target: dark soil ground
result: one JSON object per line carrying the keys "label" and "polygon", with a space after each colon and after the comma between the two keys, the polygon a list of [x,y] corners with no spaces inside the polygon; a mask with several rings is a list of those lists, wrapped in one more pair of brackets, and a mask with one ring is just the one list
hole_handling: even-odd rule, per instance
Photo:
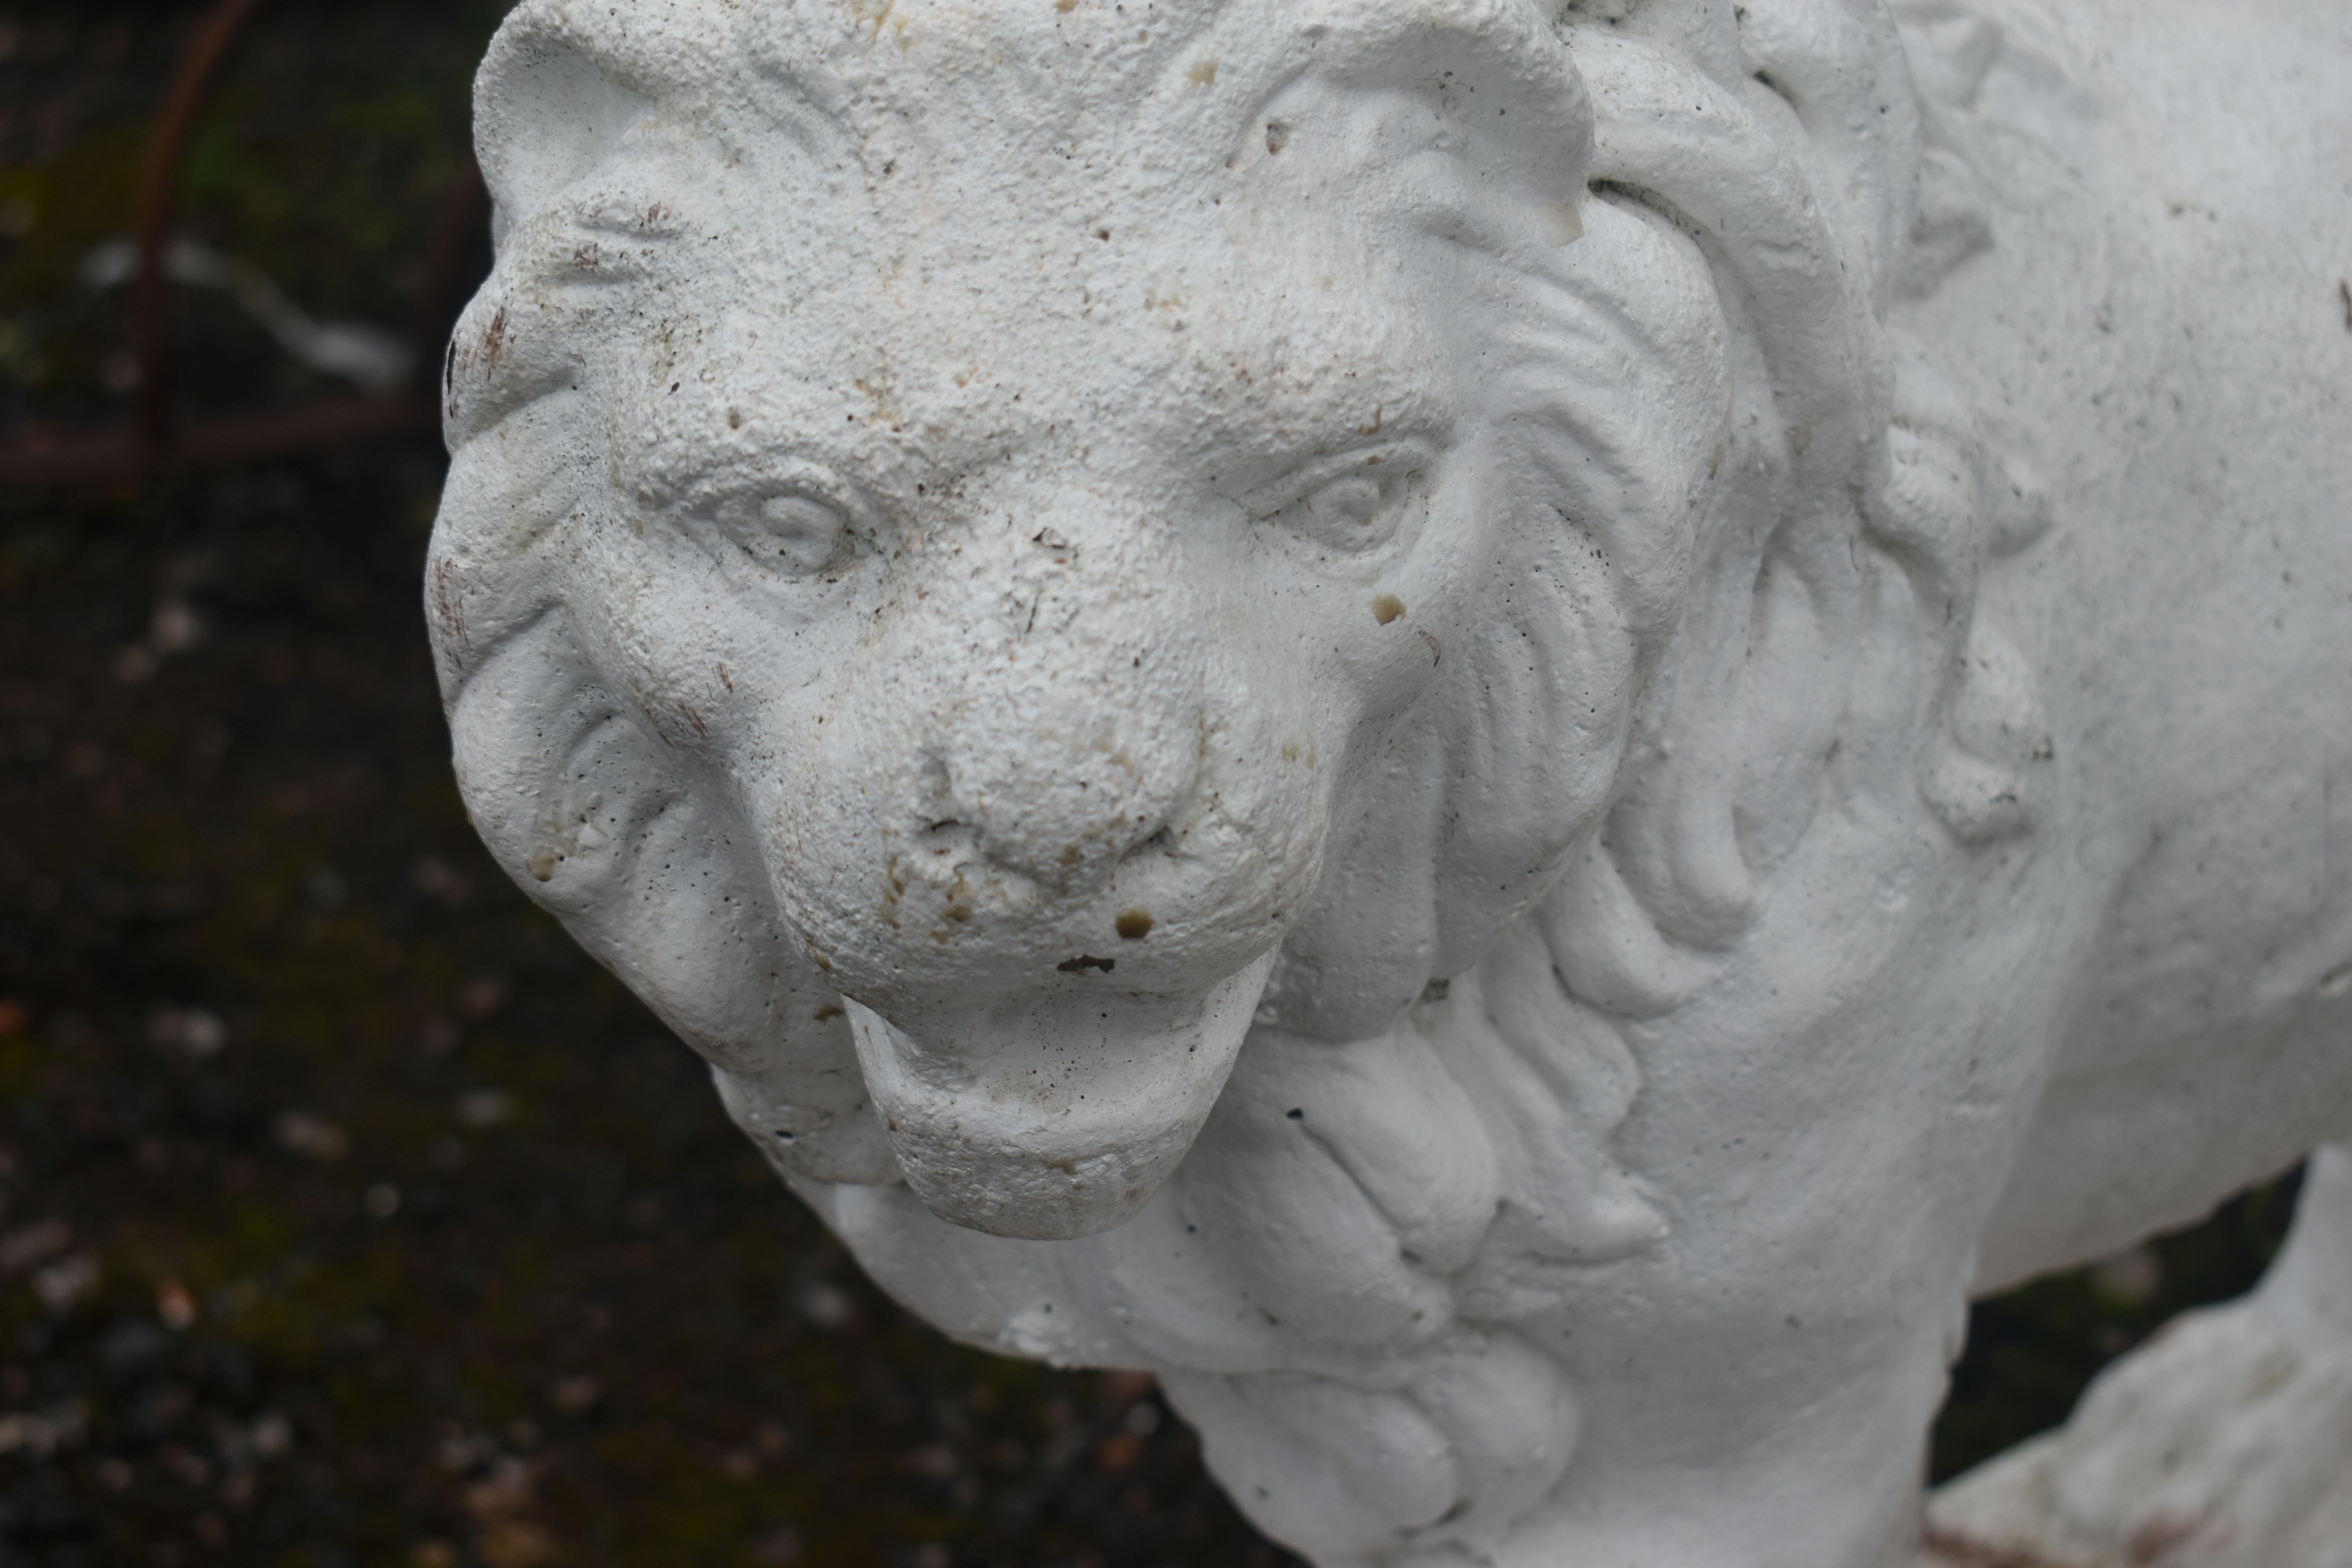
{"label": "dark soil ground", "polygon": [[[0,497],[0,1565],[270,1564],[277,1568],[640,1563],[1158,1568],[1290,1563],[1227,1507],[1146,1379],[1045,1371],[953,1347],[879,1296],[725,1121],[695,1059],[509,886],[476,847],[453,789],[418,609],[418,573],[442,463],[422,436],[77,494]],[[189,162],[186,232],[266,269],[307,310],[401,325],[424,307],[425,243],[465,163],[465,77],[500,6],[414,1],[270,7],[238,57]],[[83,256],[127,229],[143,121],[194,8],[87,2],[0,12],[0,440],[124,416],[133,387],[117,298],[77,280]],[[2045,1281],[1982,1306],[1937,1444],[1945,1474],[2062,1418],[2095,1369],[2186,1306],[2242,1290],[2284,1229],[2291,1183],[2235,1202],[2208,1225],[2100,1269]],[[182,298],[183,395],[196,408],[293,405],[329,391],[216,296]]]}

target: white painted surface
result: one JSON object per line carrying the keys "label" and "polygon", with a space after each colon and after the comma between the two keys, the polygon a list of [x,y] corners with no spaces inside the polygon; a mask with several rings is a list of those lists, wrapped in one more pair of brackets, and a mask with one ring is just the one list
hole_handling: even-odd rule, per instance
{"label": "white painted surface", "polygon": [[[2352,19],[2330,3],[1969,1],[1711,0],[1540,6],[1528,0],[525,1],[492,48],[477,102],[499,256],[446,366],[452,468],[426,588],[463,785],[478,829],[516,878],[712,1062],[729,1110],[889,1290],[953,1334],[1019,1355],[1156,1370],[1238,1503],[1323,1564],[1879,1568],[1912,1554],[1921,1447],[1971,1289],[2101,1253],[2352,1131]],[[2286,1540],[2310,1491],[2282,1482],[2259,1529]],[[2346,1418],[2322,1392],[2296,1432]]]}

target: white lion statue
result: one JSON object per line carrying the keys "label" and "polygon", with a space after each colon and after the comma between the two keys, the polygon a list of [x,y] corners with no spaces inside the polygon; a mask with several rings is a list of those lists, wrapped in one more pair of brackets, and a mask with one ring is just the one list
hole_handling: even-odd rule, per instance
{"label": "white lion statue", "polygon": [[[731,1116],[890,1292],[953,1335],[1016,1355],[1155,1371],[1243,1510],[1327,1568],[1889,1568],[1920,1551],[1922,1448],[1972,1292],[2107,1253],[2352,1133],[2352,11],[2313,0],[523,0],[494,43],[477,96],[499,258],[446,363],[449,476],[426,596],[466,801],[499,861],[709,1060]],[[2323,1154],[2273,1279],[2109,1374],[2073,1426],[1941,1495],[1925,1539],[1952,1561],[2098,1568],[2342,1568],[2352,1562],[2352,1157]]]}

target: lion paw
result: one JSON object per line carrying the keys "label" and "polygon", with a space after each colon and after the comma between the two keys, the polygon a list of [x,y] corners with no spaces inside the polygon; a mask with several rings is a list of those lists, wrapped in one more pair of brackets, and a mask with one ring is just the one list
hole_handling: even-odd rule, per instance
{"label": "lion paw", "polygon": [[2095,1381],[2066,1426],[1996,1459],[1943,1489],[1930,1502],[1929,1560],[1955,1568],[2352,1568],[2352,1343],[2294,1331],[2260,1298],[2185,1318]]}

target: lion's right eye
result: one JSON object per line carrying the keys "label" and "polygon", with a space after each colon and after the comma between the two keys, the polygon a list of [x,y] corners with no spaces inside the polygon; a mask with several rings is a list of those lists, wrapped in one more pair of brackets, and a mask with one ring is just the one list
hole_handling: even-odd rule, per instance
{"label": "lion's right eye", "polygon": [[792,576],[816,573],[833,562],[843,547],[846,527],[842,514],[830,504],[797,491],[739,493],[721,498],[709,509],[709,519],[718,531],[757,564]]}
{"label": "lion's right eye", "polygon": [[1294,529],[1328,549],[1349,555],[1360,555],[1384,546],[1397,536],[1414,492],[1417,471],[1407,454],[1391,450],[1353,459],[1335,475],[1328,470],[1276,514]]}
{"label": "lion's right eye", "polygon": [[1321,488],[1307,500],[1306,506],[1321,531],[1345,542],[1373,543],[1387,508],[1383,487],[1378,479],[1360,475],[1341,479]]}

